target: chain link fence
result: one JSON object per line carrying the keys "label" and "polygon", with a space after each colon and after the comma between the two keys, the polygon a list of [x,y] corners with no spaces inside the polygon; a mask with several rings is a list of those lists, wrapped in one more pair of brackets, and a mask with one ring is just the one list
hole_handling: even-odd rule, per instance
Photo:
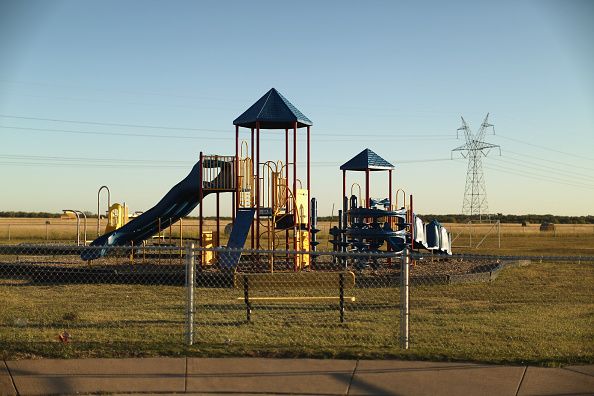
{"label": "chain link fence", "polygon": [[[337,351],[363,349],[370,351],[377,351],[397,348],[399,344],[400,292],[400,277],[401,257],[395,254],[347,254],[319,252],[312,256],[305,252],[283,251],[232,251],[221,249],[208,250],[198,249],[201,255],[215,253],[221,258],[225,255],[242,253],[235,271],[224,272],[215,266],[197,264],[194,326],[195,340],[198,344],[235,345],[246,345],[258,350]],[[308,255],[309,265],[298,272],[294,270],[303,260]]]}
{"label": "chain link fence", "polygon": [[576,362],[592,360],[594,352],[594,256],[579,257],[573,256],[507,256],[461,255],[445,258],[414,254],[415,259],[411,267],[410,290],[410,346],[416,352],[452,358],[508,362]]}
{"label": "chain link fence", "polygon": [[[590,257],[512,257],[468,255],[441,256],[387,253],[348,253],[210,249],[148,244],[135,247],[94,248],[82,245],[0,245],[0,345],[3,352],[14,355],[71,356],[128,356],[151,354],[206,353],[241,354],[282,353],[307,355],[412,356],[493,361],[584,361],[594,357],[594,259]],[[81,260],[93,249],[100,249],[104,256],[89,261]]]}
{"label": "chain link fence", "polygon": [[0,299],[2,306],[0,313],[0,343],[4,352],[15,353],[67,356],[70,351],[83,350],[99,355],[133,354],[137,351],[165,349],[183,344],[185,328],[184,290],[185,280],[185,252],[179,248],[164,246],[117,247],[109,248],[104,257],[89,261],[81,260],[81,254],[98,248],[72,245],[0,245]]}

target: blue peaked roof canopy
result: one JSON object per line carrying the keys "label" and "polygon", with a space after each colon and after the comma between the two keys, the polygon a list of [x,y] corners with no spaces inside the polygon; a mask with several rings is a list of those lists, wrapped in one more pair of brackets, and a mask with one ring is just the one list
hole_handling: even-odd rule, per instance
{"label": "blue peaked roof canopy", "polygon": [[359,171],[364,171],[368,170],[372,171],[389,170],[394,169],[393,165],[381,157],[373,151],[369,149],[365,149],[340,167],[340,170]]}
{"label": "blue peaked roof canopy", "polygon": [[297,127],[300,128],[313,125],[311,121],[273,87],[255,103],[242,114],[233,121],[233,125],[249,128],[255,128],[258,121],[261,129],[292,129],[296,121]]}

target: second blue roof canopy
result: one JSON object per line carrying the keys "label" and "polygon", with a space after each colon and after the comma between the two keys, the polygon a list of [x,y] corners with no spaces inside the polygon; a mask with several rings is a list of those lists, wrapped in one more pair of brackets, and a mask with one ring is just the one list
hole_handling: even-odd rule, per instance
{"label": "second blue roof canopy", "polygon": [[389,170],[395,169],[393,165],[384,159],[373,151],[367,148],[348,161],[340,167],[340,170],[355,171],[364,171],[368,170],[372,171]]}

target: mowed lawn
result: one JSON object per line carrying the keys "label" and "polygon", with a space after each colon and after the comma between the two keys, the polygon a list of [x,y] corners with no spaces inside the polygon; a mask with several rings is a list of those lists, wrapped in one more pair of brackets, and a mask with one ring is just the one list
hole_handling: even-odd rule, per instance
{"label": "mowed lawn", "polygon": [[[528,266],[504,269],[494,282],[451,285],[412,285],[411,290],[411,347],[407,351],[399,348],[399,288],[390,286],[349,289],[347,294],[357,300],[347,305],[346,322],[341,325],[336,302],[255,303],[251,323],[246,322],[242,290],[212,287],[196,289],[195,322],[195,345],[185,346],[185,289],[179,286],[84,284],[37,285],[10,279],[0,280],[0,347],[4,358],[51,357],[187,355],[206,356],[244,355],[253,356],[288,356],[385,358],[392,357],[403,358],[549,364],[594,363],[594,265],[581,263],[534,262]],[[69,342],[60,342],[57,336],[65,331],[70,335]],[[305,295],[311,291],[291,290],[293,295]],[[283,292],[267,291],[266,296]]]}

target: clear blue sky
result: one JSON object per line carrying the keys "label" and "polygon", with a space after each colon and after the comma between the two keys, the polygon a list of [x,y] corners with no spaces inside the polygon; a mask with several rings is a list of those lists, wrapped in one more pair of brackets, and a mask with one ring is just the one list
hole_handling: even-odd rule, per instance
{"label": "clear blue sky", "polygon": [[[313,121],[312,179],[313,193],[320,201],[320,214],[329,214],[333,203],[340,202],[341,175],[338,167],[367,146],[396,165],[395,185],[414,195],[418,213],[460,213],[466,173],[465,159],[450,160],[450,150],[464,143],[455,136],[462,115],[475,131],[488,111],[497,134],[486,139],[502,147],[502,157],[493,151],[483,162],[491,212],[594,215],[594,1],[402,2],[277,1],[0,1],[0,210],[53,211],[69,208],[96,211],[96,190],[105,183],[112,188],[112,201],[124,201],[134,210],[147,210],[188,172],[200,153],[234,154],[232,120],[273,86]],[[281,142],[273,132],[263,148],[266,159],[283,158]],[[372,196],[388,196],[384,179],[376,178]]]}

